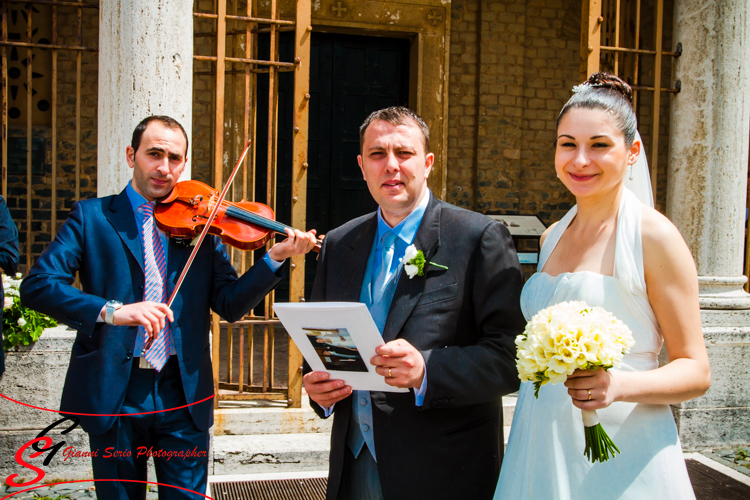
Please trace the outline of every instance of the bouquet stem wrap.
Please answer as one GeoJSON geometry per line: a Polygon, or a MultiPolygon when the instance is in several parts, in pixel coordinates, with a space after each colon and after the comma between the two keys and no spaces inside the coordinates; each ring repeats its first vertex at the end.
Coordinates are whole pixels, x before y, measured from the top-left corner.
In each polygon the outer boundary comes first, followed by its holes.
{"type": "Polygon", "coordinates": [[[599,462],[603,462],[615,457],[616,453],[620,453],[620,451],[601,425],[596,411],[582,410],[582,415],[585,434],[585,449],[584,454],[592,463],[599,462]]]}

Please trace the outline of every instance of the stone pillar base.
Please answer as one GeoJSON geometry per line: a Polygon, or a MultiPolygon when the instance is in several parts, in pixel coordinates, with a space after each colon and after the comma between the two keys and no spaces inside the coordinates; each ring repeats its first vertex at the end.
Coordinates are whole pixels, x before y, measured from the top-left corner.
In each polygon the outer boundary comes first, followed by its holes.
{"type": "Polygon", "coordinates": [[[684,451],[689,452],[720,448],[731,448],[739,446],[746,446],[750,441],[750,407],[684,409],[673,407],[673,412],[684,451]]]}
{"type": "MultiPolygon", "coordinates": [[[[29,346],[22,346],[6,353],[6,371],[0,382],[0,392],[9,398],[34,406],[55,410],[59,409],[60,399],[75,336],[75,332],[61,325],[44,331],[38,341],[29,346]]],[[[36,474],[29,469],[21,466],[14,459],[16,453],[21,446],[36,437],[43,429],[62,418],[58,413],[39,410],[3,399],[0,403],[0,479],[4,480],[9,474],[16,474],[30,481],[36,474]]],[[[25,460],[45,471],[44,481],[55,479],[70,480],[93,478],[90,458],[63,459],[63,449],[71,446],[80,451],[89,451],[88,435],[79,427],[67,434],[61,436],[61,431],[67,429],[70,423],[52,429],[48,434],[55,444],[66,442],[47,466],[41,465],[48,454],[29,460],[30,451],[24,452],[25,460]]]]}
{"type": "Polygon", "coordinates": [[[744,276],[734,277],[699,276],[699,300],[701,309],[706,309],[741,310],[750,309],[750,295],[743,288],[748,278],[744,276]]]}
{"type": "Polygon", "coordinates": [[[750,443],[750,380],[747,367],[750,366],[750,310],[701,310],[703,332],[711,369],[711,387],[705,395],[672,407],[683,448],[687,451],[703,450],[709,448],[726,448],[750,443]]]}

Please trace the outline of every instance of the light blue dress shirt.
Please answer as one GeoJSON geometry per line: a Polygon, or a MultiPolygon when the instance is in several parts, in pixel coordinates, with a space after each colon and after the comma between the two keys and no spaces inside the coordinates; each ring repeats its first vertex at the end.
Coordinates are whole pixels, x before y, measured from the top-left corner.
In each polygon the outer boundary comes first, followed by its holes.
{"type": "MultiPolygon", "coordinates": [[[[396,287],[404,265],[403,258],[407,247],[412,244],[425,212],[431,196],[429,190],[418,206],[406,218],[392,229],[382,218],[380,207],[378,211],[378,228],[370,253],[360,295],[359,301],[366,304],[379,330],[382,334],[396,287]],[[377,302],[372,302],[373,293],[372,286],[382,258],[382,246],[383,234],[392,230],[397,236],[394,246],[394,256],[385,281],[386,285],[381,300],[377,302]]],[[[354,391],[352,397],[352,419],[347,437],[347,444],[356,459],[366,443],[373,457],[377,460],[375,451],[371,400],[369,391],[354,391]]],[[[422,407],[427,384],[426,366],[421,388],[415,391],[415,404],[422,407]]]]}
{"type": "MultiPolygon", "coordinates": [[[[139,236],[138,241],[142,251],[142,230],[145,217],[143,213],[142,206],[149,201],[139,193],[132,187],[131,182],[127,182],[126,193],[132,207],[134,214],[139,236]]],[[[168,266],[168,251],[169,239],[166,233],[157,227],[165,256],[165,266],[168,266]]],[[[134,349],[134,353],[135,357],[141,357],[145,343],[145,335],[138,334],[136,338],[134,349]]],[[[283,264],[282,262],[273,261],[266,252],[262,260],[268,265],[272,272],[276,273],[283,264]]],[[[175,343],[171,342],[169,355],[176,354],[175,343]]],[[[103,322],[100,313],[97,318],[97,322],[103,322]]],[[[139,327],[139,334],[141,332],[139,327]]]]}

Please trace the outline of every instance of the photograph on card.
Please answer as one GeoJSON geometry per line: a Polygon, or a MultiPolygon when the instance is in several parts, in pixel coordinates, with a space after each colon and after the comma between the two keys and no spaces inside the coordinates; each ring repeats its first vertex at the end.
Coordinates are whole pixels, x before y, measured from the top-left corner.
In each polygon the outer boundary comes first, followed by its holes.
{"type": "Polygon", "coordinates": [[[333,329],[319,328],[303,328],[306,336],[315,350],[316,353],[325,366],[326,370],[333,371],[367,372],[367,368],[350,334],[346,328],[337,328],[333,329]]]}

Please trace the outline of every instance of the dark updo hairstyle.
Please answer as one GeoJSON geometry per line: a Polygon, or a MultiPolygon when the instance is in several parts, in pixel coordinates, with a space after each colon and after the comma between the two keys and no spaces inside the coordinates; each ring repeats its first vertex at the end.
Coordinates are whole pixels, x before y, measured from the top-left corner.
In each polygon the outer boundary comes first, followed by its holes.
{"type": "Polygon", "coordinates": [[[632,105],[632,92],[631,87],[617,76],[604,72],[593,73],[585,82],[573,88],[574,94],[562,108],[557,121],[558,128],[563,117],[569,110],[578,108],[585,109],[598,109],[603,110],[611,115],[617,127],[624,135],[626,148],[630,148],[634,141],[637,129],[637,122],[635,112],[632,105]]]}

